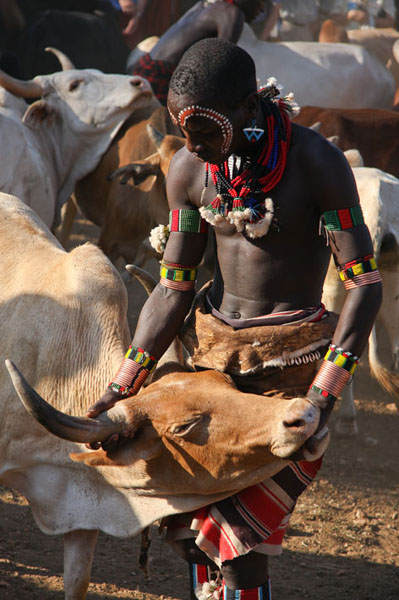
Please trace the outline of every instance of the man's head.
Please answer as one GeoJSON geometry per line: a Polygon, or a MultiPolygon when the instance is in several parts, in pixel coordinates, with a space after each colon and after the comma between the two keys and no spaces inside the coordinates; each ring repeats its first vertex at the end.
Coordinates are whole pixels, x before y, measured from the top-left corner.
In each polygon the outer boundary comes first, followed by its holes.
{"type": "Polygon", "coordinates": [[[231,153],[238,144],[242,143],[242,128],[246,127],[255,116],[258,104],[255,63],[247,52],[231,42],[217,38],[206,38],[193,45],[186,51],[171,78],[168,97],[168,105],[172,118],[179,124],[187,140],[187,148],[203,159],[212,162],[231,153]],[[205,152],[200,151],[203,146],[205,152]]]}

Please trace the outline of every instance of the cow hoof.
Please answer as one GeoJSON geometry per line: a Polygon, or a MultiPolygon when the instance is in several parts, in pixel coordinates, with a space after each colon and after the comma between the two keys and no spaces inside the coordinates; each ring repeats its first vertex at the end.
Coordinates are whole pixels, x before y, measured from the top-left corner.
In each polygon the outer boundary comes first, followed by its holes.
{"type": "Polygon", "coordinates": [[[342,417],[336,421],[334,428],[335,432],[339,435],[345,437],[350,437],[358,434],[359,430],[355,417],[342,418],[342,417]]]}

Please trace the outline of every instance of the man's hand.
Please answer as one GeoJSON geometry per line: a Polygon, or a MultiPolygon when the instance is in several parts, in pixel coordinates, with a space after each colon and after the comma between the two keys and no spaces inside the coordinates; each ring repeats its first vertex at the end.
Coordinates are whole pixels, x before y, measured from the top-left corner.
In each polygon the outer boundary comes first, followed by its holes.
{"type": "MultiPolygon", "coordinates": [[[[117,401],[121,400],[123,397],[110,389],[107,389],[101,398],[93,405],[89,408],[86,414],[90,418],[94,418],[99,414],[113,407],[117,401]]],[[[94,450],[101,448],[106,451],[112,450],[114,448],[118,445],[122,445],[127,442],[130,436],[129,431],[123,431],[119,434],[115,434],[111,436],[103,442],[96,442],[85,444],[87,448],[94,450]]]]}

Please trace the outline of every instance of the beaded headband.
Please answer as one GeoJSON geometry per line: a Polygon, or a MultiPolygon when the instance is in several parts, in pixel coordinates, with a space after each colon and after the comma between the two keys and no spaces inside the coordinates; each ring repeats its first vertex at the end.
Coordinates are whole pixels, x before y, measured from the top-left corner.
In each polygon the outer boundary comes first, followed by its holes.
{"type": "Polygon", "coordinates": [[[181,109],[176,120],[173,114],[169,111],[172,119],[175,124],[178,124],[184,128],[188,119],[194,116],[207,118],[217,123],[221,129],[223,138],[223,142],[221,148],[221,153],[227,153],[230,149],[233,136],[233,127],[231,121],[226,116],[221,113],[209,108],[198,106],[200,105],[192,105],[181,109]]]}

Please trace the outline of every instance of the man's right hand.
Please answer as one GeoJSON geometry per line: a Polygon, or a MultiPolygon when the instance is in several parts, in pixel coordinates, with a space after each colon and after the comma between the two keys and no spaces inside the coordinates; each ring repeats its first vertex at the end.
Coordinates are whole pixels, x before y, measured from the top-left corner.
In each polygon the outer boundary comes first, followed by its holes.
{"type": "MultiPolygon", "coordinates": [[[[111,408],[120,400],[127,397],[122,396],[108,388],[101,398],[92,405],[89,408],[86,414],[88,418],[94,418],[99,414],[111,408]]],[[[129,436],[128,436],[127,432],[121,432],[119,435],[115,434],[103,442],[94,442],[85,444],[87,448],[94,450],[98,450],[101,446],[105,450],[110,450],[122,442],[127,441],[129,436]]]]}

